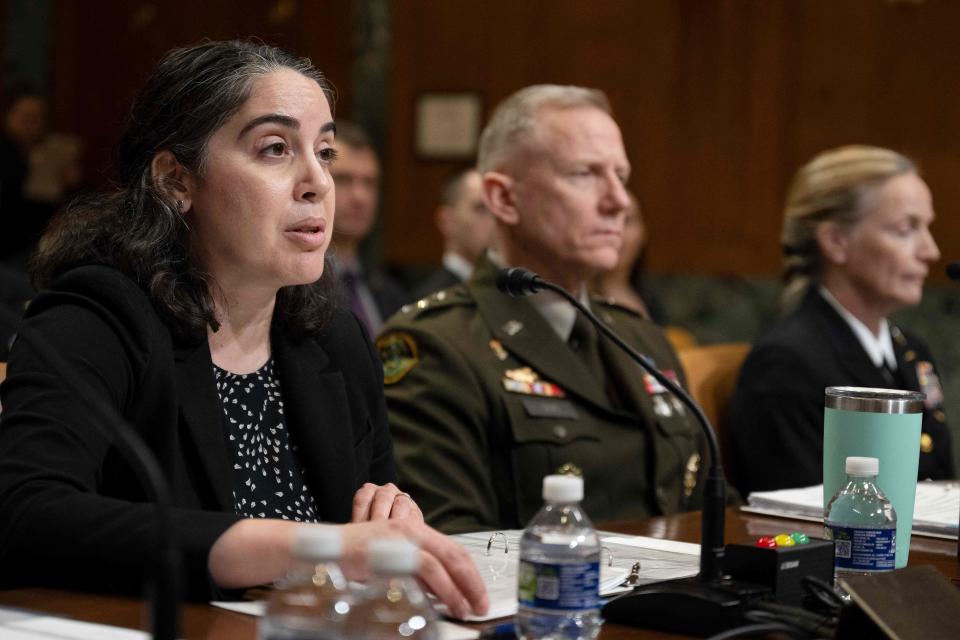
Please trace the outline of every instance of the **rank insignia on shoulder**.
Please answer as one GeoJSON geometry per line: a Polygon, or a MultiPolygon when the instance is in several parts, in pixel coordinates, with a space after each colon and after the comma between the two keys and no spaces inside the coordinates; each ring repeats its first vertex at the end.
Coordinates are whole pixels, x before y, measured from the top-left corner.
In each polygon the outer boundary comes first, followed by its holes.
{"type": "Polygon", "coordinates": [[[538,374],[529,367],[525,367],[517,369],[512,369],[505,372],[502,382],[504,389],[509,392],[530,395],[553,397],[565,397],[565,391],[556,384],[540,380],[538,374]]]}
{"type": "Polygon", "coordinates": [[[508,358],[508,353],[499,340],[495,339],[491,339],[489,342],[489,346],[494,353],[498,360],[503,361],[508,358]]]}
{"type": "Polygon", "coordinates": [[[937,374],[931,362],[927,361],[918,361],[916,365],[917,378],[921,391],[926,394],[925,403],[925,408],[931,409],[939,407],[943,401],[943,391],[937,374]]]}
{"type": "Polygon", "coordinates": [[[419,356],[417,346],[412,336],[404,332],[389,332],[378,338],[375,343],[383,365],[385,384],[393,384],[401,380],[419,362],[419,356]]]}

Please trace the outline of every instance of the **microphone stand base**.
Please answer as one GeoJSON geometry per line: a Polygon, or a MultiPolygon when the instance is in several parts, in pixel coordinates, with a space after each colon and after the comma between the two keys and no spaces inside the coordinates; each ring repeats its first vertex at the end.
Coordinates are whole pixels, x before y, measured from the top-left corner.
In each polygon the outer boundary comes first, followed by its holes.
{"type": "Polygon", "coordinates": [[[772,590],[766,586],[731,580],[705,582],[696,577],[654,583],[639,587],[634,591],[609,601],[602,609],[602,615],[607,622],[673,633],[705,637],[745,623],[743,615],[753,603],[759,600],[772,597],[772,590]]]}

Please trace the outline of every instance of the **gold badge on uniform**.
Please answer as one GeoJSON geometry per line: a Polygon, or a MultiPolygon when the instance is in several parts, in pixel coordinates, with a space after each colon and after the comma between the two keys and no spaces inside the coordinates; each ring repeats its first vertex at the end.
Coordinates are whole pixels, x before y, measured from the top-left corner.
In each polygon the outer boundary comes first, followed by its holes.
{"type": "Polygon", "coordinates": [[[901,346],[906,346],[907,342],[906,338],[897,326],[891,326],[890,331],[891,335],[896,342],[901,346]]]}
{"type": "Polygon", "coordinates": [[[554,383],[544,381],[539,378],[538,374],[529,367],[507,370],[502,381],[505,390],[515,393],[552,397],[565,397],[565,391],[554,383]]]}
{"type": "Polygon", "coordinates": [[[943,393],[938,376],[933,367],[932,363],[928,361],[918,361],[916,365],[917,378],[920,387],[920,391],[926,394],[925,405],[926,409],[931,409],[939,407],[943,401],[943,393]]]}
{"type": "Polygon", "coordinates": [[[404,332],[389,332],[377,339],[376,346],[383,365],[385,384],[393,384],[401,380],[419,361],[418,349],[413,337],[404,332]]]}
{"type": "Polygon", "coordinates": [[[568,475],[578,477],[583,477],[582,469],[575,464],[571,462],[566,462],[557,469],[556,474],[561,475],[568,475]]]}
{"type": "Polygon", "coordinates": [[[693,453],[689,458],[685,467],[684,480],[684,494],[688,499],[692,495],[696,487],[697,483],[698,472],[700,467],[701,457],[699,453],[693,453]]]}
{"type": "Polygon", "coordinates": [[[934,448],[933,440],[931,436],[927,433],[922,433],[920,440],[920,451],[923,453],[931,453],[934,448]]]}

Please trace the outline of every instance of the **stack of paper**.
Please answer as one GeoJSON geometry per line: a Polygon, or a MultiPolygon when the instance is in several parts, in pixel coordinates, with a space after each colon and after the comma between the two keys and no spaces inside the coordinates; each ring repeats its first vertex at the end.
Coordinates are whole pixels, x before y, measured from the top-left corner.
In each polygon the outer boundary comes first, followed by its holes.
{"type": "MultiPolygon", "coordinates": [[[[641,562],[638,585],[659,581],[696,575],[699,563],[700,545],[635,536],[623,536],[613,533],[598,532],[604,549],[601,559],[601,595],[609,595],[625,590],[622,586],[635,562],[641,562]]],[[[491,605],[488,615],[481,617],[469,617],[468,621],[481,621],[514,615],[517,611],[517,574],[519,555],[519,542],[523,530],[506,530],[497,535],[487,552],[488,543],[495,532],[487,531],[451,536],[469,551],[488,589],[491,605]]]]}
{"type": "MultiPolygon", "coordinates": [[[[919,482],[917,488],[912,532],[916,535],[927,535],[956,538],[958,534],[958,521],[960,521],[960,484],[953,482],[919,482]]],[[[823,521],[823,489],[822,485],[803,488],[751,493],[748,498],[748,506],[742,510],[786,517],[819,521],[823,521]]]]}

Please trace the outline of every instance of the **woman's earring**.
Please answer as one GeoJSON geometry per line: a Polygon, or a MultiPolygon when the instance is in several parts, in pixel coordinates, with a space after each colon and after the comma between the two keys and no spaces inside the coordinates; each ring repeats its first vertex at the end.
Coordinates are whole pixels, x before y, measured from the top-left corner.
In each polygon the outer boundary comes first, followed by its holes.
{"type": "Polygon", "coordinates": [[[186,221],[183,214],[183,204],[181,200],[177,198],[176,203],[176,209],[177,217],[189,232],[189,226],[186,221]]]}

